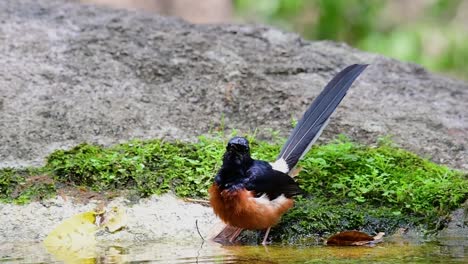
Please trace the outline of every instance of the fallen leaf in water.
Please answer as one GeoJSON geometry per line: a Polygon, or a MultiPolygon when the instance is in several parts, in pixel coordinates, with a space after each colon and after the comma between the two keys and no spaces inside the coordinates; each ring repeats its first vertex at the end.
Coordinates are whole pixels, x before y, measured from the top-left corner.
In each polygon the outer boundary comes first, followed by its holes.
{"type": "Polygon", "coordinates": [[[121,229],[127,225],[128,219],[124,209],[114,207],[108,211],[105,210],[103,205],[98,205],[95,210],[78,214],[64,221],[52,231],[47,236],[43,243],[48,252],[55,256],[59,260],[69,263],[86,263],[86,261],[93,261],[96,256],[96,243],[95,233],[102,228],[106,228],[110,232],[115,232],[121,229]]]}
{"type": "Polygon", "coordinates": [[[344,231],[330,237],[326,242],[326,245],[345,246],[360,246],[378,243],[382,241],[382,237],[386,234],[381,232],[374,237],[362,232],[358,231],[344,231]]]}
{"type": "Polygon", "coordinates": [[[95,223],[97,214],[93,211],[78,214],[64,221],[49,234],[44,241],[44,245],[48,252],[55,256],[58,259],[69,263],[77,259],[87,259],[95,257],[95,245],[96,247],[95,233],[98,229],[98,227],[95,223]]]}

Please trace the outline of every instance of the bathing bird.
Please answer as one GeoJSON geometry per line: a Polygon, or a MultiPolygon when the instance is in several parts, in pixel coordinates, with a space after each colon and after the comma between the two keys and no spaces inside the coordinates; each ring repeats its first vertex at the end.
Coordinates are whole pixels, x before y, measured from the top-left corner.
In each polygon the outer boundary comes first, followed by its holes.
{"type": "Polygon", "coordinates": [[[243,137],[234,137],[228,141],[222,160],[222,165],[215,177],[214,182],[209,189],[210,203],[216,215],[228,226],[236,228],[229,238],[230,243],[234,241],[243,229],[256,230],[266,230],[262,245],[266,244],[271,227],[277,224],[281,218],[294,204],[293,197],[303,193],[298,184],[290,174],[300,159],[306,154],[328,123],[331,116],[346,94],[352,84],[368,65],[364,64],[355,64],[347,67],[337,74],[325,87],[308,108],[291,133],[275,161],[271,162],[252,159],[248,140],[243,137]]]}

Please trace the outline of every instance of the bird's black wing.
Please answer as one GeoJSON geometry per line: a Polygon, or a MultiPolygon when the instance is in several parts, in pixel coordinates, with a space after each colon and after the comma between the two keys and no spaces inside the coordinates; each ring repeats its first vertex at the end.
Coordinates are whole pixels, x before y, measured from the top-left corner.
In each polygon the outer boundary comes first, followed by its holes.
{"type": "Polygon", "coordinates": [[[285,196],[289,198],[296,195],[304,193],[303,192],[293,178],[286,174],[276,170],[273,170],[271,166],[268,162],[256,160],[247,172],[248,176],[244,184],[247,190],[255,192],[256,196],[260,196],[266,194],[270,200],[274,199],[283,194],[285,196]]]}

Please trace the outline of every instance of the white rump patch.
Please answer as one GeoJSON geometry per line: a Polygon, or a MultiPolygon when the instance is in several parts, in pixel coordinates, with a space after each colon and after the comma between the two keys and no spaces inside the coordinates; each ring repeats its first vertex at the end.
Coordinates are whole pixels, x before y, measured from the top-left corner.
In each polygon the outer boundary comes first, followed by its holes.
{"type": "Polygon", "coordinates": [[[288,197],[287,199],[283,194],[279,196],[273,200],[270,200],[266,194],[263,194],[262,196],[255,198],[253,198],[256,203],[261,204],[266,206],[270,206],[276,208],[281,207],[284,203],[288,201],[288,197]]]}
{"type": "Polygon", "coordinates": [[[283,194],[279,196],[273,200],[271,202],[273,206],[278,207],[282,206],[284,203],[288,201],[288,200],[283,194]]]}
{"type": "Polygon", "coordinates": [[[270,203],[270,201],[267,195],[265,194],[264,194],[259,197],[255,198],[253,198],[255,202],[260,204],[269,205],[270,203]]]}
{"type": "Polygon", "coordinates": [[[286,162],[283,158],[281,158],[275,161],[276,162],[270,163],[270,164],[274,170],[276,170],[287,174],[289,172],[289,168],[287,163],[286,162]]]}

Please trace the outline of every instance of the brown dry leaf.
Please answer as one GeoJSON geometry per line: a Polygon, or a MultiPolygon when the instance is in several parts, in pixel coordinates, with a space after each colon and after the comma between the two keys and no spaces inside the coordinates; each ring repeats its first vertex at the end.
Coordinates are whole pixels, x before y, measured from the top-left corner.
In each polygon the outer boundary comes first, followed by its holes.
{"type": "Polygon", "coordinates": [[[326,245],[343,246],[361,246],[369,244],[373,244],[381,242],[383,237],[386,233],[379,233],[374,237],[362,232],[358,231],[344,231],[330,237],[326,242],[326,245]]]}

